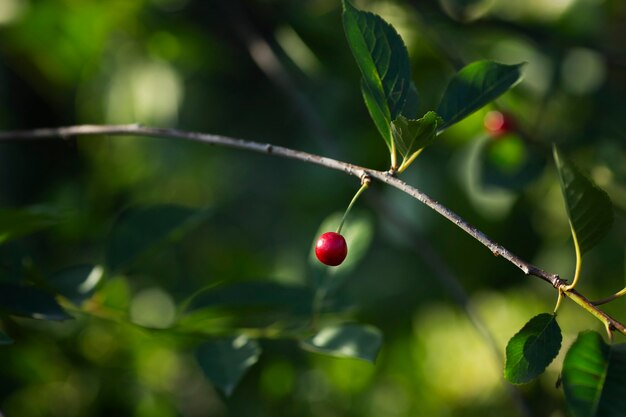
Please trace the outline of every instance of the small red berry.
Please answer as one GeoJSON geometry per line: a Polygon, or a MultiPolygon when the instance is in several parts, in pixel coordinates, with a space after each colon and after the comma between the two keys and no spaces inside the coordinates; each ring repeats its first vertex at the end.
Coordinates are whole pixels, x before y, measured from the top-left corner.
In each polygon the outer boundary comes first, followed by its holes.
{"type": "Polygon", "coordinates": [[[322,234],[317,241],[315,248],[315,253],[319,261],[330,266],[338,266],[343,262],[347,255],[347,245],[344,237],[340,234],[333,232],[327,232],[322,234]]]}
{"type": "Polygon", "coordinates": [[[498,138],[503,135],[515,129],[514,123],[511,117],[501,112],[497,111],[491,111],[486,114],[484,121],[484,127],[490,134],[494,138],[498,138]]]}

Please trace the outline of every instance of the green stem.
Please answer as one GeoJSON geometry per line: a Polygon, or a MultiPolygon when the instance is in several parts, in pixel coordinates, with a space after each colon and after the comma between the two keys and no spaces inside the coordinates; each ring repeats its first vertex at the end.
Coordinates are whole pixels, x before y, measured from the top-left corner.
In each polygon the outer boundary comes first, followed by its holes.
{"type": "Polygon", "coordinates": [[[591,301],[574,290],[562,289],[562,293],[580,306],[596,318],[603,322],[609,334],[611,333],[611,330],[616,330],[625,335],[626,335],[626,326],[615,320],[602,311],[596,308],[591,301]]]}
{"type": "Polygon", "coordinates": [[[354,196],[346,210],[343,216],[337,229],[337,233],[340,234],[343,227],[345,221],[350,211],[354,204],[362,193],[369,187],[369,180],[364,180],[366,181],[362,181],[362,185],[361,186],[354,196]]]}
{"type": "Polygon", "coordinates": [[[601,300],[592,302],[594,306],[595,305],[597,306],[600,305],[605,304],[614,300],[622,296],[626,295],[626,287],[618,292],[608,297],[601,300]]]}
{"type": "Polygon", "coordinates": [[[576,262],[575,273],[572,283],[564,288],[565,292],[572,289],[575,288],[580,276],[581,267],[582,263],[582,255],[576,233],[572,224],[571,221],[569,222],[572,236],[575,249],[576,258],[576,262]]]}
{"type": "Polygon", "coordinates": [[[391,170],[393,171],[397,170],[397,157],[395,144],[395,140],[394,140],[392,135],[389,137],[393,138],[391,140],[390,154],[391,158],[391,170]]]}
{"type": "Polygon", "coordinates": [[[402,173],[407,167],[411,165],[414,160],[420,155],[424,148],[422,148],[412,154],[409,158],[403,160],[403,161],[397,171],[398,173],[402,173]]]}
{"type": "Polygon", "coordinates": [[[561,304],[563,297],[563,291],[559,289],[556,291],[558,292],[558,296],[556,304],[554,310],[554,314],[556,314],[561,304]]]}

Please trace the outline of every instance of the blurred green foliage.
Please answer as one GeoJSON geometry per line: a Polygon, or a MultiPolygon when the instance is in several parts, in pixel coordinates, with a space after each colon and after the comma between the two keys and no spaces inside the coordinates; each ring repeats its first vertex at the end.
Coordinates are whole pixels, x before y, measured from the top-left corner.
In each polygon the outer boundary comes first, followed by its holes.
{"type": "MultiPolygon", "coordinates": [[[[0,144],[0,288],[29,288],[26,284],[57,290],[73,320],[53,322],[3,316],[0,326],[0,350],[0,412],[8,417],[133,415],[138,416],[513,416],[513,401],[502,375],[503,363],[476,330],[435,273],[379,209],[362,199],[346,224],[346,237],[361,235],[357,257],[330,275],[310,263],[312,242],[325,218],[345,208],[358,185],[353,178],[307,164],[173,140],[133,137],[91,137],[57,141],[0,144]],[[294,338],[309,324],[312,306],[306,305],[311,283],[323,283],[328,292],[321,306],[320,324],[334,326],[336,320],[370,323],[381,330],[384,344],[375,364],[303,351],[294,338]],[[233,328],[244,329],[264,350],[227,398],[204,377],[196,346],[230,337],[233,328]],[[255,304],[243,311],[232,304],[246,297],[236,288],[247,288],[255,304]],[[159,209],[168,215],[150,218],[159,209]]],[[[388,153],[361,100],[358,69],[343,35],[340,2],[333,0],[30,0],[0,0],[0,130],[88,123],[138,123],[221,134],[284,145],[379,169],[388,169],[388,153]],[[269,78],[257,65],[271,58],[250,33],[269,43],[282,69],[269,78]]],[[[611,195],[617,219],[607,238],[586,256],[579,288],[592,298],[602,298],[626,285],[625,260],[626,157],[622,122],[626,108],[626,54],[624,48],[626,5],[620,0],[511,1],[501,0],[361,1],[355,5],[379,14],[396,27],[407,46],[420,99],[420,113],[435,108],[452,74],[469,61],[485,58],[512,65],[526,60],[524,81],[496,103],[515,119],[516,130],[495,140],[486,137],[482,121],[490,106],[452,127],[413,164],[402,177],[451,208],[518,255],[566,278],[573,274],[574,258],[569,228],[550,149],[553,141],[611,195]]],[[[367,191],[385,199],[440,255],[465,288],[474,308],[490,328],[501,355],[507,342],[533,315],[552,310],[555,294],[551,288],[498,259],[458,229],[408,197],[376,185],[367,191]]],[[[519,389],[533,416],[565,416],[562,391],[554,388],[564,353],[563,349],[542,378],[519,389]]],[[[564,347],[571,345],[580,329],[601,329],[597,321],[569,302],[558,312],[564,347]]],[[[623,321],[625,302],[619,299],[605,308],[623,321]]]]}

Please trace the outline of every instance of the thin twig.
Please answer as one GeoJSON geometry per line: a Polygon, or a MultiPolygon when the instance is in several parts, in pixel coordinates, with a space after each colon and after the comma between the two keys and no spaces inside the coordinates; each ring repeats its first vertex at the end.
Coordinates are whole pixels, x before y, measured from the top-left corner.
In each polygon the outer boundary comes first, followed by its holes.
{"type": "Polygon", "coordinates": [[[567,287],[567,282],[559,277],[523,260],[501,245],[492,240],[481,231],[467,223],[463,218],[416,188],[409,185],[385,171],[374,170],[334,159],[267,143],[261,143],[218,135],[184,131],[175,129],[147,127],[134,124],[132,125],[83,125],[55,128],[46,128],[22,131],[0,132],[0,141],[18,140],[27,141],[50,138],[67,138],[77,136],[110,135],[123,135],[146,136],[182,139],[278,156],[314,164],[337,170],[358,178],[367,176],[393,187],[415,198],[450,221],[486,247],[496,256],[502,257],[523,271],[525,275],[531,275],[546,281],[600,320],[611,330],[616,330],[626,335],[626,326],[603,312],[589,300],[576,291],[567,287]]]}
{"type": "Polygon", "coordinates": [[[245,46],[251,58],[257,66],[265,75],[291,102],[299,113],[301,118],[311,130],[315,139],[326,149],[325,154],[336,155],[338,151],[331,134],[310,102],[300,91],[297,87],[295,80],[291,77],[272,47],[258,32],[246,14],[240,2],[231,0],[223,0],[223,5],[232,17],[234,21],[233,28],[237,35],[245,46]]]}
{"type": "Polygon", "coordinates": [[[471,305],[470,300],[459,280],[434,249],[431,244],[418,233],[411,224],[403,215],[400,211],[396,210],[377,193],[369,193],[366,198],[369,203],[388,221],[415,250],[415,252],[435,275],[452,298],[465,312],[476,329],[484,338],[499,361],[502,361],[503,357],[495,339],[483,321],[477,314],[471,305]]]}
{"type": "MultiPolygon", "coordinates": [[[[367,201],[393,225],[412,247],[415,252],[432,272],[457,305],[461,307],[478,334],[482,337],[486,344],[490,349],[496,362],[500,367],[504,359],[502,352],[494,336],[480,315],[474,308],[470,299],[459,279],[439,255],[430,242],[422,236],[401,212],[397,210],[377,193],[371,193],[366,196],[367,201]]],[[[517,388],[509,383],[505,383],[505,387],[515,405],[522,416],[529,417],[533,415],[517,388]]]]}

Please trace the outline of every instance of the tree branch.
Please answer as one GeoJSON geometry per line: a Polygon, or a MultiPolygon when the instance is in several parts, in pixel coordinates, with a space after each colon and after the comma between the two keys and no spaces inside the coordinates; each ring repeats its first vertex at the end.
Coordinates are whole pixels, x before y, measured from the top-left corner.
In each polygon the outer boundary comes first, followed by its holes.
{"type": "Polygon", "coordinates": [[[575,290],[566,290],[567,282],[559,277],[523,260],[501,245],[492,240],[482,232],[468,223],[457,214],[414,187],[397,178],[388,172],[370,169],[338,160],[280,146],[217,135],[163,128],[146,127],[134,124],[132,125],[83,125],[55,128],[45,128],[32,130],[0,132],[0,141],[18,140],[27,141],[55,138],[65,139],[76,136],[111,135],[126,135],[174,138],[239,149],[303,161],[339,171],[358,178],[369,177],[398,189],[426,205],[450,221],[486,247],[496,256],[501,256],[528,275],[537,277],[549,283],[604,323],[608,329],[618,331],[626,335],[626,326],[609,316],[590,301],[575,290]]]}
{"type": "MultiPolygon", "coordinates": [[[[389,222],[412,248],[417,255],[431,271],[458,306],[464,311],[469,321],[488,346],[499,367],[503,363],[504,357],[495,338],[480,315],[475,309],[468,295],[457,277],[440,256],[428,240],[423,237],[399,210],[395,210],[379,193],[371,193],[366,196],[367,201],[389,222]]],[[[505,382],[502,374],[501,379],[513,402],[522,416],[527,417],[532,417],[532,413],[516,386],[505,382]]]]}

